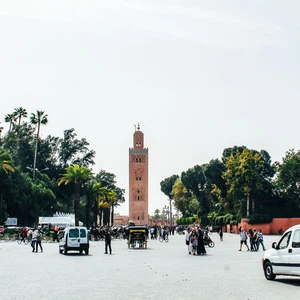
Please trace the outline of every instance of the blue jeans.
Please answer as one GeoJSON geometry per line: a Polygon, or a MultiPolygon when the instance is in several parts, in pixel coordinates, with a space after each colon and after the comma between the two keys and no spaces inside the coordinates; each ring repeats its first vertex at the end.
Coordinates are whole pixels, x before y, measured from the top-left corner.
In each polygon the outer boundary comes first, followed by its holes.
{"type": "Polygon", "coordinates": [[[265,250],[265,246],[264,245],[263,240],[258,239],[257,244],[257,250],[259,250],[259,245],[261,244],[263,248],[263,250],[265,250]]]}
{"type": "Polygon", "coordinates": [[[36,241],[34,240],[31,241],[31,246],[33,250],[34,253],[36,241]]]}

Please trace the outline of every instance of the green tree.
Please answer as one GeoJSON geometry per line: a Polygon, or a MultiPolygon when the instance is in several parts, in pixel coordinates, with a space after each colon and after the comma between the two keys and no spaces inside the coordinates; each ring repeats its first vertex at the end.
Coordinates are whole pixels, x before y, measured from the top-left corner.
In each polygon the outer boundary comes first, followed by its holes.
{"type": "Polygon", "coordinates": [[[288,150],[285,155],[281,164],[277,163],[278,170],[277,173],[277,178],[275,182],[276,185],[282,198],[285,199],[285,205],[290,208],[295,208],[299,207],[300,201],[300,151],[298,150],[297,152],[293,149],[288,150]]]}
{"type": "Polygon", "coordinates": [[[110,196],[110,192],[111,190],[105,186],[102,186],[101,183],[95,180],[93,180],[88,183],[88,187],[87,198],[88,199],[86,207],[86,224],[90,223],[89,215],[90,217],[90,211],[91,205],[94,209],[93,214],[94,214],[93,221],[96,225],[97,223],[97,216],[100,215],[101,223],[102,221],[102,213],[104,209],[112,207],[108,200],[110,196]],[[110,205],[104,205],[104,201],[105,202],[110,205]]]}
{"type": "Polygon", "coordinates": [[[180,178],[178,178],[175,182],[172,189],[172,194],[174,197],[175,207],[181,212],[183,216],[188,216],[191,214],[190,211],[189,207],[190,197],[188,192],[186,188],[183,184],[180,178]]]}
{"type": "Polygon", "coordinates": [[[159,211],[159,209],[155,209],[153,217],[153,219],[157,219],[155,220],[160,219],[161,219],[160,209],[159,211]]]}
{"type": "Polygon", "coordinates": [[[16,115],[13,113],[11,114],[7,114],[5,117],[5,122],[8,123],[9,123],[9,133],[12,130],[13,126],[15,123],[16,119],[16,115]]]}
{"type": "Polygon", "coordinates": [[[164,179],[161,183],[160,181],[161,191],[167,196],[168,196],[169,205],[170,209],[170,215],[171,225],[173,225],[172,208],[172,199],[173,201],[172,189],[175,182],[179,177],[178,175],[172,175],[171,177],[164,179]]]}
{"type": "Polygon", "coordinates": [[[59,156],[60,164],[65,168],[73,164],[79,164],[89,168],[90,165],[94,165],[95,151],[88,148],[89,144],[86,139],[77,139],[77,135],[75,132],[74,128],[64,131],[64,137],[61,143],[58,156],[59,156]]]}
{"type": "Polygon", "coordinates": [[[87,181],[91,178],[92,174],[91,170],[83,166],[77,165],[79,164],[75,164],[66,168],[65,169],[66,173],[62,175],[63,176],[59,179],[58,186],[59,186],[64,183],[66,185],[70,183],[72,183],[74,187],[74,205],[75,221],[77,227],[79,224],[79,214],[80,196],[80,192],[82,183],[87,181]]]}
{"type": "Polygon", "coordinates": [[[27,110],[22,107],[18,107],[20,108],[15,108],[14,114],[12,114],[16,117],[14,118],[18,121],[18,125],[20,128],[21,123],[21,119],[24,118],[26,118],[28,115],[27,110]]]}
{"type": "Polygon", "coordinates": [[[7,174],[15,171],[12,165],[13,163],[12,157],[11,156],[9,152],[1,148],[0,149],[0,224],[3,224],[4,218],[4,213],[3,206],[4,201],[3,196],[4,190],[3,192],[4,186],[4,173],[6,177],[7,175],[7,174]]]}
{"type": "Polygon", "coordinates": [[[110,195],[110,199],[107,195],[107,200],[110,204],[110,208],[108,209],[104,209],[103,212],[103,222],[105,225],[114,223],[114,208],[125,202],[124,194],[124,190],[116,186],[115,174],[108,172],[104,170],[101,170],[95,177],[97,181],[101,183],[101,185],[106,187],[112,191],[114,193],[110,195]]]}
{"type": "Polygon", "coordinates": [[[13,163],[10,153],[2,148],[0,148],[0,172],[1,170],[4,171],[7,175],[10,172],[14,172],[14,169],[12,165],[13,163]]]}
{"type": "Polygon", "coordinates": [[[206,215],[210,210],[210,196],[207,189],[207,180],[205,174],[206,169],[206,165],[197,165],[192,168],[188,169],[186,172],[182,172],[181,176],[181,180],[184,185],[186,188],[190,196],[195,195],[199,203],[200,207],[200,210],[202,215],[206,215]]]}
{"type": "Polygon", "coordinates": [[[32,113],[30,118],[31,124],[37,125],[37,130],[36,139],[34,156],[33,169],[33,179],[35,179],[36,167],[37,158],[38,144],[40,132],[40,127],[42,124],[45,125],[48,123],[48,115],[46,115],[44,111],[39,111],[37,110],[36,114],[32,113]]]}
{"type": "Polygon", "coordinates": [[[252,213],[254,213],[255,201],[254,194],[263,189],[264,173],[264,166],[265,168],[264,160],[261,154],[256,151],[245,148],[241,153],[237,152],[229,157],[226,162],[226,170],[223,174],[223,178],[224,178],[228,187],[228,196],[234,198],[235,208],[236,208],[241,197],[247,199],[247,216],[251,215],[250,214],[250,199],[252,195],[252,213]]]}

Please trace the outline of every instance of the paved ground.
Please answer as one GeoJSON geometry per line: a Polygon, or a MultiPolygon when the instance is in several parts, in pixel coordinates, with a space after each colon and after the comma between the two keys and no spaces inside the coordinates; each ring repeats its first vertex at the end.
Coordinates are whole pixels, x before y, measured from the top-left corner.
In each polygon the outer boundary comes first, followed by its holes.
{"type": "MultiPolygon", "coordinates": [[[[24,300],[47,299],[106,299],[167,299],[218,299],[258,300],[299,299],[300,278],[292,278],[280,277],[274,282],[266,280],[262,271],[261,260],[263,252],[238,252],[239,236],[234,234],[224,234],[224,241],[220,243],[218,235],[214,233],[212,237],[216,244],[215,248],[207,248],[207,256],[189,256],[184,243],[184,236],[175,235],[170,237],[169,243],[162,243],[157,240],[149,241],[148,249],[128,249],[125,241],[112,241],[113,255],[104,255],[104,242],[91,242],[90,254],[88,256],[75,253],[65,256],[58,253],[58,243],[44,243],[44,253],[32,253],[29,245],[19,245],[15,242],[0,242],[0,275],[1,279],[0,300],[20,299],[24,300]]],[[[278,240],[278,236],[265,236],[265,243],[267,248],[271,248],[271,243],[278,240]]]]}

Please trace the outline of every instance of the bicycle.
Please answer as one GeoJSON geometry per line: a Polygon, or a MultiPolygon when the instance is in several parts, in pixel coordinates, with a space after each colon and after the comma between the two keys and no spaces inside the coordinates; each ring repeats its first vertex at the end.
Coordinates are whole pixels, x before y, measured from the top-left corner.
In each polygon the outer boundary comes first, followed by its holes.
{"type": "Polygon", "coordinates": [[[165,237],[161,236],[159,238],[160,243],[161,242],[165,241],[167,243],[169,241],[168,236],[167,234],[165,237]]]}
{"type": "Polygon", "coordinates": [[[22,244],[22,241],[26,246],[28,243],[29,242],[27,237],[24,237],[24,240],[21,235],[18,235],[17,238],[17,242],[19,245],[22,244]]]}

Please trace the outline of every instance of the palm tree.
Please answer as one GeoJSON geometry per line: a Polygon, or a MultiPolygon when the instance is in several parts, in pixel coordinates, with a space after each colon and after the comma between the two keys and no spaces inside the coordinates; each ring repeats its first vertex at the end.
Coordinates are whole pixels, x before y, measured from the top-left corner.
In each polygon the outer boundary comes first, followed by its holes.
{"type": "Polygon", "coordinates": [[[94,219],[95,225],[97,222],[97,217],[99,212],[99,208],[98,205],[99,199],[105,198],[105,197],[109,191],[110,190],[106,187],[102,186],[100,182],[96,181],[91,181],[88,186],[87,200],[86,211],[86,223],[88,226],[91,205],[94,205],[94,219]],[[94,201],[90,200],[94,199],[94,201]]]}
{"type": "MultiPolygon", "coordinates": [[[[2,126],[0,126],[0,137],[1,139],[2,130],[5,128],[2,126]]],[[[0,123],[1,125],[1,121],[0,123]]]]}
{"type": "Polygon", "coordinates": [[[114,221],[114,207],[116,207],[120,205],[117,202],[117,194],[114,190],[110,190],[107,196],[107,200],[109,201],[111,207],[110,216],[110,222],[111,224],[108,225],[113,225],[114,221]]]}
{"type": "Polygon", "coordinates": [[[78,226],[79,224],[79,214],[80,194],[80,190],[82,183],[87,181],[91,178],[92,174],[91,170],[83,166],[76,164],[75,164],[65,168],[66,173],[61,175],[63,176],[59,179],[58,186],[59,186],[63,183],[66,185],[70,183],[74,184],[74,205],[75,221],[75,225],[78,226]]]}
{"type": "Polygon", "coordinates": [[[21,124],[21,119],[22,117],[26,118],[28,114],[26,110],[27,109],[25,109],[21,107],[17,108],[15,108],[14,115],[16,120],[18,120],[18,126],[22,125],[21,124]]]}
{"type": "Polygon", "coordinates": [[[106,187],[102,187],[102,189],[98,196],[98,207],[99,211],[100,225],[102,221],[102,217],[103,217],[103,221],[105,224],[106,225],[110,225],[110,209],[111,207],[113,212],[113,206],[115,205],[116,197],[116,192],[113,190],[105,186],[106,187]]]}
{"type": "MultiPolygon", "coordinates": [[[[10,172],[14,172],[14,168],[12,166],[12,161],[13,163],[11,156],[9,152],[1,148],[0,149],[0,176],[3,170],[7,175],[10,172]]],[[[2,183],[3,181],[1,177],[0,179],[0,219],[0,223],[3,224],[3,202],[2,183]]]]}
{"type": "Polygon", "coordinates": [[[44,111],[37,111],[37,113],[36,114],[32,113],[30,119],[31,124],[37,125],[37,130],[36,141],[34,157],[33,170],[33,179],[35,178],[36,166],[37,157],[38,139],[39,141],[40,127],[42,123],[44,125],[48,123],[48,115],[44,115],[44,111]]]}
{"type": "Polygon", "coordinates": [[[16,121],[16,117],[14,113],[12,114],[7,114],[5,117],[5,121],[6,123],[10,123],[9,132],[10,132],[13,126],[15,121],[16,121]]]}
{"type": "Polygon", "coordinates": [[[14,168],[11,166],[12,162],[12,159],[9,152],[1,148],[0,149],[0,171],[3,170],[7,175],[9,171],[10,172],[14,172],[14,168]]]}
{"type": "Polygon", "coordinates": [[[100,200],[100,197],[98,201],[99,218],[99,223],[100,227],[102,224],[102,220],[103,212],[105,209],[109,209],[110,208],[110,204],[107,202],[103,200],[100,200]]]}

